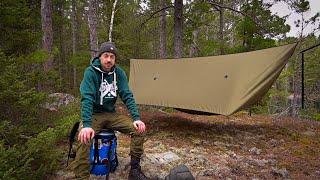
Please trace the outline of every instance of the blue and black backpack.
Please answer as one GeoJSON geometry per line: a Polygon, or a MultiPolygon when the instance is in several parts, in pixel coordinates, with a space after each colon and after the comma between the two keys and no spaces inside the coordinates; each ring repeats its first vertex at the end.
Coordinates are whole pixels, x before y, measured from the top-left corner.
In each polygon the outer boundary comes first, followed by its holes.
{"type": "MultiPolygon", "coordinates": [[[[111,173],[115,171],[118,165],[117,152],[116,153],[117,143],[117,139],[113,130],[109,130],[105,131],[101,131],[94,136],[92,143],[90,147],[89,161],[90,165],[90,173],[96,175],[100,176],[104,175],[108,176],[110,172],[111,173]]],[[[75,140],[75,136],[78,130],[80,122],[76,122],[78,123],[75,123],[70,133],[69,138],[69,150],[67,163],[67,167],[68,165],[69,158],[75,158],[76,154],[76,152],[72,151],[72,147],[73,143],[75,140]]]]}
{"type": "Polygon", "coordinates": [[[117,143],[117,139],[115,135],[114,131],[102,131],[95,135],[95,136],[91,145],[90,152],[90,159],[91,171],[90,169],[91,174],[98,175],[108,175],[111,171],[111,173],[115,171],[118,165],[117,153],[116,151],[117,143]]]}

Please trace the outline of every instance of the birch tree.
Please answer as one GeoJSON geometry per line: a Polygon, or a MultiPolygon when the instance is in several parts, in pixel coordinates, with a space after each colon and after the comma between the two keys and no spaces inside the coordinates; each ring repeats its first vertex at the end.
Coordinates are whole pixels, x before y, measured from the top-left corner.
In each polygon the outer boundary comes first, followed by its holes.
{"type": "Polygon", "coordinates": [[[113,4],[112,13],[110,22],[109,37],[109,42],[112,42],[112,37],[113,25],[114,19],[115,9],[117,4],[117,0],[115,0],[113,4]]]}

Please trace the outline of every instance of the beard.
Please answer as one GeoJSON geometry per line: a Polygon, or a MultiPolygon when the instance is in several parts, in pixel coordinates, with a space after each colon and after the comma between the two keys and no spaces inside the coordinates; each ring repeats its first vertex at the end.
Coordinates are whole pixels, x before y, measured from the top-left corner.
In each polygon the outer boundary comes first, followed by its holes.
{"type": "Polygon", "coordinates": [[[109,62],[104,64],[103,65],[103,70],[108,71],[112,70],[110,69],[115,65],[113,63],[109,62]]]}

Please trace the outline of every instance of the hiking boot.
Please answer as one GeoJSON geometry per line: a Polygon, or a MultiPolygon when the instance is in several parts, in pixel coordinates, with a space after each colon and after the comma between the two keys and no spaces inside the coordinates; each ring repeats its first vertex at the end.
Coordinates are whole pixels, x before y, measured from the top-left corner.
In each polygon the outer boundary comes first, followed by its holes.
{"type": "Polygon", "coordinates": [[[133,168],[132,170],[132,167],[129,173],[128,180],[150,180],[150,178],[146,177],[142,171],[141,172],[141,168],[140,166],[137,168],[133,168]]]}

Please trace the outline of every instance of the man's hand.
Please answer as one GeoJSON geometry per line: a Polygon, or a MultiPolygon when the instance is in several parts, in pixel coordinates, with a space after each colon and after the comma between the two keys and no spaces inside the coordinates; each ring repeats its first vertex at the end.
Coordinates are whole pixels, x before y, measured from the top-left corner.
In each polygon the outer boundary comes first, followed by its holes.
{"type": "Polygon", "coordinates": [[[134,127],[139,133],[143,133],[146,129],[146,127],[144,123],[144,122],[141,121],[141,120],[137,120],[133,122],[134,127]]]}
{"type": "Polygon", "coordinates": [[[92,128],[88,127],[84,128],[82,128],[79,133],[78,138],[79,141],[80,139],[80,142],[85,144],[89,143],[92,138],[94,137],[95,133],[95,132],[92,128]]]}

